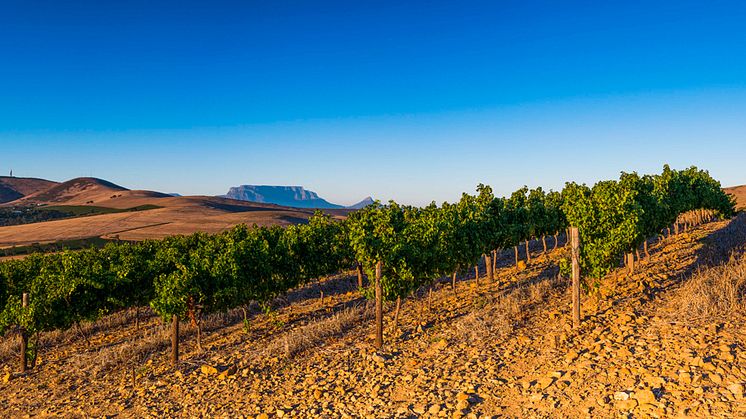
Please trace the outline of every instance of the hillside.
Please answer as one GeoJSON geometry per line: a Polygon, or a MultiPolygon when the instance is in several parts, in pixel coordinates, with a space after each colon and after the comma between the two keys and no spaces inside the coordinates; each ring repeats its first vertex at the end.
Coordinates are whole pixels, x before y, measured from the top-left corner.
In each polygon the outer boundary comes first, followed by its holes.
{"type": "Polygon", "coordinates": [[[133,191],[105,180],[96,178],[76,178],[62,183],[56,184],[49,188],[26,196],[7,205],[93,205],[115,208],[133,207],[131,200],[141,198],[162,198],[170,195],[149,191],[133,191]]]}
{"type": "MultiPolygon", "coordinates": [[[[121,200],[113,199],[109,206],[119,205],[128,208],[145,205],[155,205],[157,208],[133,212],[122,212],[4,227],[0,227],[0,249],[15,246],[26,246],[36,243],[51,243],[68,240],[96,237],[127,240],[140,240],[158,238],[178,234],[189,234],[199,231],[213,233],[225,230],[238,224],[276,225],[285,225],[305,222],[312,214],[314,210],[282,207],[276,205],[251,203],[215,197],[199,196],[177,197],[151,197],[125,196],[126,190],[121,200]]],[[[344,210],[330,210],[333,216],[344,216],[344,210]]]]}
{"type": "Polygon", "coordinates": [[[29,195],[45,190],[56,185],[58,183],[42,179],[31,178],[0,176],[0,204],[13,201],[23,197],[29,195]]]}
{"type": "MultiPolygon", "coordinates": [[[[198,196],[174,196],[153,191],[131,190],[102,179],[92,178],[77,178],[61,183],[42,181],[37,184],[51,186],[6,203],[6,207],[30,206],[53,210],[48,213],[66,212],[86,216],[0,227],[0,249],[16,246],[29,246],[36,243],[52,243],[101,237],[107,239],[139,240],[157,238],[178,234],[188,234],[199,231],[211,233],[222,231],[240,223],[263,225],[285,225],[305,222],[313,213],[312,209],[290,208],[272,204],[249,202],[220,197],[198,196]],[[144,210],[127,211],[140,208],[144,210]]],[[[344,209],[328,209],[329,213],[336,217],[344,217],[348,211],[344,209]]],[[[31,188],[26,187],[23,191],[32,192],[31,188]]]]}
{"type": "MultiPolygon", "coordinates": [[[[510,249],[500,256],[495,282],[461,277],[453,291],[445,280],[404,300],[397,327],[393,323],[393,306],[386,306],[386,350],[374,351],[372,311],[357,291],[351,277],[343,275],[305,286],[274,302],[272,312],[265,315],[256,307],[250,308],[248,325],[243,325],[241,309],[204,319],[203,352],[195,348],[194,329],[184,322],[183,363],[175,369],[167,365],[168,328],[150,312],[136,327],[134,310],[120,313],[74,330],[44,334],[39,366],[25,375],[7,372],[0,386],[0,408],[8,414],[150,417],[194,416],[257,417],[463,417],[743,417],[746,374],[746,315],[743,309],[746,231],[746,219],[743,215],[732,220],[710,223],[651,245],[651,259],[643,261],[633,275],[619,268],[601,280],[597,292],[583,298],[581,328],[571,329],[568,282],[557,277],[556,262],[568,252],[567,246],[542,255],[540,242],[533,242],[534,261],[525,270],[514,268],[510,249]],[[735,295],[717,291],[736,288],[735,295]]],[[[0,344],[0,361],[15,360],[15,340],[7,339],[0,344]]]]}
{"type": "Polygon", "coordinates": [[[724,188],[724,191],[734,196],[736,200],[736,207],[742,209],[746,209],[746,185],[740,185],[742,186],[737,186],[726,188],[724,188]]]}

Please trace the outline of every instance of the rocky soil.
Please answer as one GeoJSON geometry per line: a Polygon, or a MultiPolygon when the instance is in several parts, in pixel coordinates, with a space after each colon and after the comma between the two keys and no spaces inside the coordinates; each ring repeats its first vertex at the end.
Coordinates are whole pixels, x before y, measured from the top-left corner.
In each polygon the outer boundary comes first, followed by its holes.
{"type": "MultiPolygon", "coordinates": [[[[746,417],[744,389],[746,382],[746,314],[739,309],[701,310],[701,300],[693,300],[686,285],[692,278],[715,274],[719,266],[745,267],[746,216],[708,224],[651,245],[651,258],[641,260],[632,274],[621,268],[594,284],[593,291],[583,294],[582,327],[571,328],[568,280],[558,277],[557,260],[566,255],[566,247],[542,255],[538,246],[528,266],[511,267],[512,250],[504,253],[495,280],[462,278],[454,291],[446,280],[405,300],[395,326],[393,306],[387,307],[384,351],[374,351],[371,310],[352,285],[352,277],[339,276],[291,293],[268,315],[250,309],[247,325],[240,310],[206,320],[202,351],[197,350],[188,324],[180,367],[174,369],[167,364],[167,333],[161,321],[148,313],[136,328],[132,312],[118,314],[78,330],[48,335],[36,369],[23,376],[11,372],[12,358],[6,356],[0,384],[0,409],[5,416],[130,417],[495,417],[746,417]]],[[[12,336],[0,343],[0,349],[10,352],[12,336]]]]}

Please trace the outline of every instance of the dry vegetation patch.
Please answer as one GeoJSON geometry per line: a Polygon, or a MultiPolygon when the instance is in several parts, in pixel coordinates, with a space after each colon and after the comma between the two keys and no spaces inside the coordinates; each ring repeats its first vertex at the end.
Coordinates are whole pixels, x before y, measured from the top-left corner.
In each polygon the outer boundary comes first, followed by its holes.
{"type": "Polygon", "coordinates": [[[729,317],[741,312],[746,308],[746,257],[742,255],[731,254],[731,260],[724,264],[704,269],[699,269],[689,280],[684,283],[671,300],[671,316],[680,320],[691,321],[707,321],[719,318],[729,317]]]}

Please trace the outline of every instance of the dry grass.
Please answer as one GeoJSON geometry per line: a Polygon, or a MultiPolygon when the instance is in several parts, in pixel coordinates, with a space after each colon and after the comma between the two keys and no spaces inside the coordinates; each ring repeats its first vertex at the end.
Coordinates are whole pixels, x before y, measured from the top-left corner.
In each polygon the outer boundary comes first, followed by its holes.
{"type": "Polygon", "coordinates": [[[678,289],[670,304],[671,316],[681,321],[706,321],[728,317],[746,308],[746,257],[742,252],[737,256],[733,252],[729,261],[723,264],[704,269],[700,269],[678,289]]]}
{"type": "MultiPolygon", "coordinates": [[[[41,333],[39,335],[39,348],[42,355],[51,348],[63,345],[67,345],[95,337],[97,334],[114,331],[134,324],[136,313],[135,309],[129,309],[120,311],[104,317],[96,321],[80,323],[79,327],[74,327],[64,330],[57,330],[41,333]]],[[[15,333],[10,333],[0,340],[0,363],[4,364],[12,362],[18,358],[18,335],[15,333]]],[[[149,308],[140,309],[139,317],[141,322],[145,322],[155,316],[149,308]]]]}
{"type": "Polygon", "coordinates": [[[372,318],[374,313],[372,309],[361,306],[345,309],[327,318],[322,319],[297,328],[274,339],[265,346],[260,356],[266,357],[280,355],[286,359],[290,359],[311,348],[317,348],[323,345],[329,338],[342,336],[350,329],[372,318]]]}
{"type": "Polygon", "coordinates": [[[485,336],[491,336],[498,337],[507,335],[515,330],[528,319],[532,311],[549,298],[552,291],[565,286],[567,281],[563,281],[557,277],[550,277],[528,283],[519,284],[514,288],[501,293],[494,297],[487,303],[454,322],[453,327],[463,339],[473,341],[481,339],[485,336]]]}

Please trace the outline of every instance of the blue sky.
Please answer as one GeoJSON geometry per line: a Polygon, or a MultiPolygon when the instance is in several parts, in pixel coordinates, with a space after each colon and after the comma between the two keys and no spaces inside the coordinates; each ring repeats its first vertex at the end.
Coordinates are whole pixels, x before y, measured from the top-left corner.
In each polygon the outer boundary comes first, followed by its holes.
{"type": "Polygon", "coordinates": [[[220,194],[236,184],[301,184],[331,201],[348,204],[370,195],[415,204],[455,199],[481,182],[491,184],[499,195],[524,185],[558,189],[568,180],[587,182],[616,177],[621,170],[658,171],[665,162],[680,168],[693,164],[707,169],[725,185],[746,184],[746,34],[746,5],[740,2],[469,2],[328,2],[314,1],[110,2],[2,1],[0,13],[0,171],[59,180],[92,175],[129,187],[193,194],[220,194]]]}

